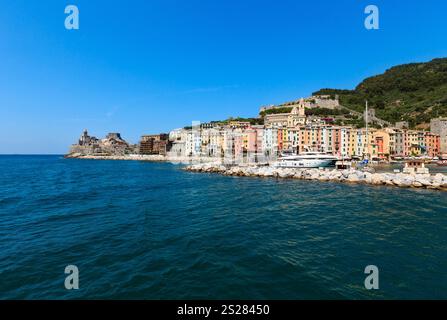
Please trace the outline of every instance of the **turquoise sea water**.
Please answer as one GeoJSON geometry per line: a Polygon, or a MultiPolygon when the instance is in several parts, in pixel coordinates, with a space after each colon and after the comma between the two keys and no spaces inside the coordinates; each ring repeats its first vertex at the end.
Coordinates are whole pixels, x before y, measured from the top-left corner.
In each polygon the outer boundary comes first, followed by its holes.
{"type": "Polygon", "coordinates": [[[167,163],[79,160],[66,160],[58,156],[0,156],[0,299],[66,299],[83,298],[106,299],[169,299],[192,298],[219,299],[306,299],[447,298],[447,197],[445,192],[335,183],[236,177],[184,172],[180,166],[167,163]],[[364,288],[364,267],[376,264],[380,271],[380,290],[369,291],[364,288]],[[69,291],[64,288],[65,266],[75,264],[80,271],[80,290],[69,291]]]}

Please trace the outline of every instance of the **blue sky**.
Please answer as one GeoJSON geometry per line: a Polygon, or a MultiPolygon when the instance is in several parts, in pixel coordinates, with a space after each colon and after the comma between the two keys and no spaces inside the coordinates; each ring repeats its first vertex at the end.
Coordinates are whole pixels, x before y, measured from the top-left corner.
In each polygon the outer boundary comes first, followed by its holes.
{"type": "Polygon", "coordinates": [[[120,132],[124,138],[135,143],[141,134],[156,133],[187,125],[193,120],[207,121],[236,116],[256,116],[260,106],[287,101],[306,96],[323,87],[352,88],[365,77],[379,73],[396,64],[424,61],[437,57],[447,57],[447,2],[443,0],[419,1],[388,0],[384,1],[343,0],[336,1],[203,0],[174,1],[168,0],[129,0],[125,1],[81,0],[12,1],[0,0],[0,153],[65,153],[85,128],[100,138],[108,132],[120,132]],[[364,8],[371,3],[380,8],[380,30],[369,31],[364,28],[364,8]],[[80,30],[70,32],[64,28],[65,8],[69,4],[77,5],[80,11],[80,30]]]}

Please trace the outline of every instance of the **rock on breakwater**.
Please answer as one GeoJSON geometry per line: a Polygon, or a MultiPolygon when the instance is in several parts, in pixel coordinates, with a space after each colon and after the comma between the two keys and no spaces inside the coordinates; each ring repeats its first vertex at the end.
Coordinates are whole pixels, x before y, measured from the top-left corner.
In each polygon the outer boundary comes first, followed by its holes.
{"type": "Polygon", "coordinates": [[[162,161],[166,161],[166,157],[165,157],[161,155],[140,155],[136,154],[132,155],[85,155],[78,153],[73,153],[63,156],[67,159],[77,159],[100,160],[125,160],[148,161],[155,161],[153,162],[162,161]]]}
{"type": "Polygon", "coordinates": [[[98,160],[117,160],[128,161],[132,160],[137,161],[160,162],[164,162],[183,163],[187,164],[192,163],[211,162],[215,162],[215,158],[199,157],[179,157],[175,156],[155,155],[142,155],[138,154],[118,155],[87,155],[79,153],[71,153],[64,156],[64,158],[69,159],[75,159],[98,160]]]}
{"type": "Polygon", "coordinates": [[[354,183],[364,183],[374,185],[386,185],[407,188],[420,188],[433,189],[447,191],[447,176],[440,173],[434,175],[426,174],[383,173],[373,173],[361,171],[353,169],[342,170],[332,169],[323,169],[311,168],[307,169],[289,168],[277,168],[270,166],[256,166],[252,165],[242,166],[226,166],[220,163],[201,163],[187,166],[184,170],[194,172],[217,173],[232,176],[261,177],[291,178],[296,179],[307,180],[328,181],[354,183]]]}

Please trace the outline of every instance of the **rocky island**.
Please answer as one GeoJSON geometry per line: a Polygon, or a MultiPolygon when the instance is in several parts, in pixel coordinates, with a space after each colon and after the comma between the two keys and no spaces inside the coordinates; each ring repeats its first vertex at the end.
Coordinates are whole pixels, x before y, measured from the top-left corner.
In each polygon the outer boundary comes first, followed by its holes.
{"type": "Polygon", "coordinates": [[[89,135],[87,130],[84,130],[83,133],[76,144],[71,145],[69,153],[65,157],[67,158],[100,157],[123,156],[135,153],[138,153],[138,145],[133,145],[127,142],[121,137],[120,133],[109,133],[103,140],[89,135]]]}
{"type": "Polygon", "coordinates": [[[151,151],[157,142],[151,141],[145,141],[138,144],[132,144],[123,139],[120,133],[108,133],[104,139],[99,139],[96,137],[89,135],[87,130],[84,130],[77,143],[72,145],[71,146],[69,151],[64,157],[68,159],[116,160],[155,161],[153,162],[162,161],[185,162],[203,162],[210,161],[203,157],[189,157],[178,155],[166,155],[166,148],[163,152],[158,148],[155,153],[151,151]],[[148,145],[150,146],[148,153],[147,151],[148,145]]]}

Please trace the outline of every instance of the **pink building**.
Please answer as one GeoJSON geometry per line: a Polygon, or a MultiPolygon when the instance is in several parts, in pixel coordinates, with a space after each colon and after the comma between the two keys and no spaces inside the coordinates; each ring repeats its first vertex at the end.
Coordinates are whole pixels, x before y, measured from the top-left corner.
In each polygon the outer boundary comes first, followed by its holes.
{"type": "Polygon", "coordinates": [[[263,153],[262,144],[263,141],[264,127],[263,125],[259,125],[257,126],[252,126],[252,127],[256,132],[256,152],[259,153],[263,153]]]}
{"type": "Polygon", "coordinates": [[[244,138],[242,133],[240,132],[236,132],[234,136],[233,144],[234,146],[234,151],[233,153],[236,159],[243,156],[244,148],[244,138]]]}
{"type": "Polygon", "coordinates": [[[257,151],[257,131],[256,129],[248,128],[250,129],[246,129],[243,136],[244,136],[244,150],[249,153],[256,153],[257,151]]]}

